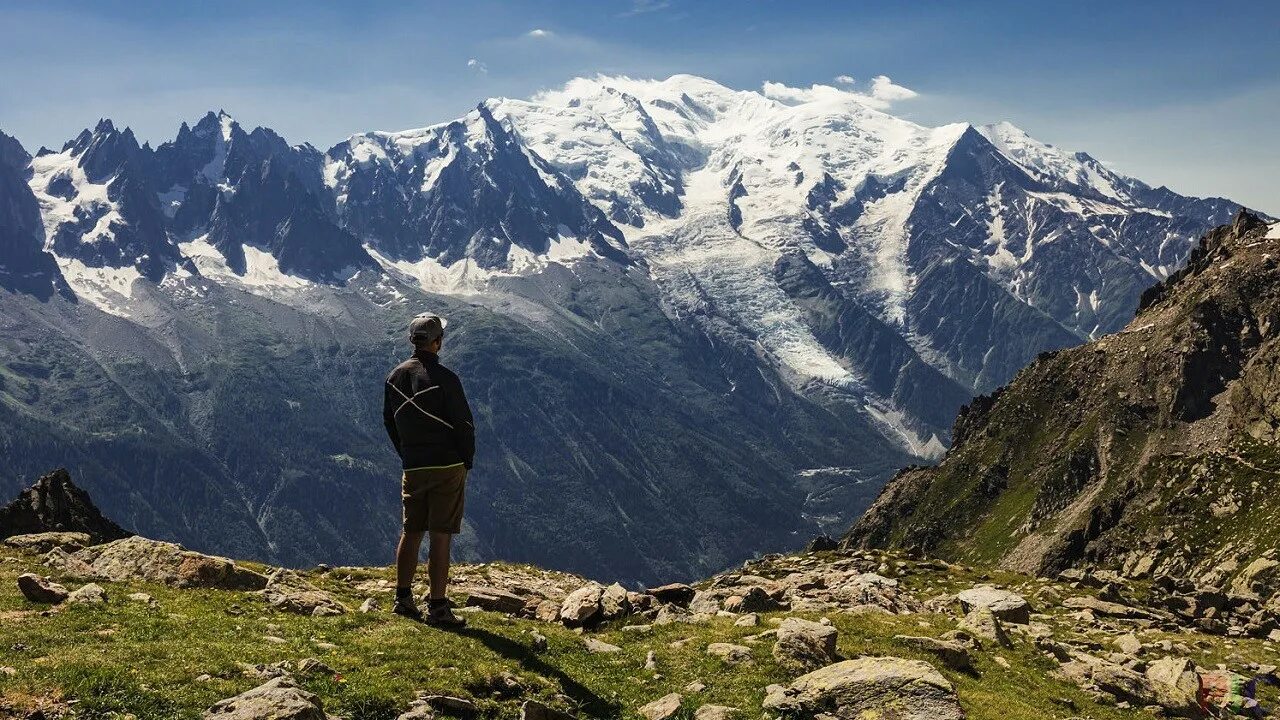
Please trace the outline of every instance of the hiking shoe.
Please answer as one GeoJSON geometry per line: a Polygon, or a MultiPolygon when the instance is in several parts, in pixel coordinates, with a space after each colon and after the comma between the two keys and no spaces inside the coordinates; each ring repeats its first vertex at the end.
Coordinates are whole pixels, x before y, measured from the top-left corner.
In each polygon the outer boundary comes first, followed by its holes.
{"type": "Polygon", "coordinates": [[[424,621],[424,615],[417,606],[412,597],[405,597],[401,598],[396,598],[392,609],[392,613],[400,615],[419,622],[424,621]]]}
{"type": "Polygon", "coordinates": [[[455,615],[452,611],[450,601],[446,599],[435,600],[428,600],[428,610],[425,620],[427,624],[444,628],[463,628],[466,624],[466,620],[455,615]]]}

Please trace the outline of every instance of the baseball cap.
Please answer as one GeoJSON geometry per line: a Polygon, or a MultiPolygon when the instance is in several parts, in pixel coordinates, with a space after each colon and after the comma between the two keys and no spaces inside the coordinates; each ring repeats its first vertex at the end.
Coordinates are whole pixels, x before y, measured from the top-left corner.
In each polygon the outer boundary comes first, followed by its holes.
{"type": "Polygon", "coordinates": [[[410,341],[419,340],[431,342],[443,336],[447,321],[436,315],[428,313],[418,315],[411,320],[409,327],[410,341]]]}

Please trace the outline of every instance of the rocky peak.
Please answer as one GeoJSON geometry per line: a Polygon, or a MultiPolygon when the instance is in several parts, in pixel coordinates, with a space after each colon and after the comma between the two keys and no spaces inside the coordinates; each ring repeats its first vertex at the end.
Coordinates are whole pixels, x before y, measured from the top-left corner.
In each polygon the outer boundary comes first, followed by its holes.
{"type": "Polygon", "coordinates": [[[86,492],[74,484],[67,470],[61,468],[41,477],[32,487],[21,492],[15,500],[0,508],[0,538],[29,534],[52,532],[76,532],[88,534],[95,544],[129,537],[131,534],[103,516],[86,492]]]}

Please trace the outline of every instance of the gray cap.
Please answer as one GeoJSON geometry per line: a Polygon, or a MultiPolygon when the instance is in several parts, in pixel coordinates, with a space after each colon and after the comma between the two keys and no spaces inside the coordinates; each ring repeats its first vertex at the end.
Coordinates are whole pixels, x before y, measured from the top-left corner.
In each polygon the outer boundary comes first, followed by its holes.
{"type": "Polygon", "coordinates": [[[436,315],[428,313],[423,313],[413,318],[409,326],[409,334],[411,342],[418,341],[432,342],[443,336],[447,322],[442,318],[436,315]]]}

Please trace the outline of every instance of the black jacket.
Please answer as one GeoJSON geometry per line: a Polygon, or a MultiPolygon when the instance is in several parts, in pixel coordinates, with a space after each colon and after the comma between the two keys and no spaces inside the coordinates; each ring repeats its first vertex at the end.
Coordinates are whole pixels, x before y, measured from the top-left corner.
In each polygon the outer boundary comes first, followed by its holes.
{"type": "Polygon", "coordinates": [[[460,380],[453,372],[441,365],[436,354],[420,350],[390,373],[384,387],[384,422],[389,436],[402,460],[404,469],[452,465],[461,462],[470,470],[474,455],[474,431],[473,418],[460,380]]]}

